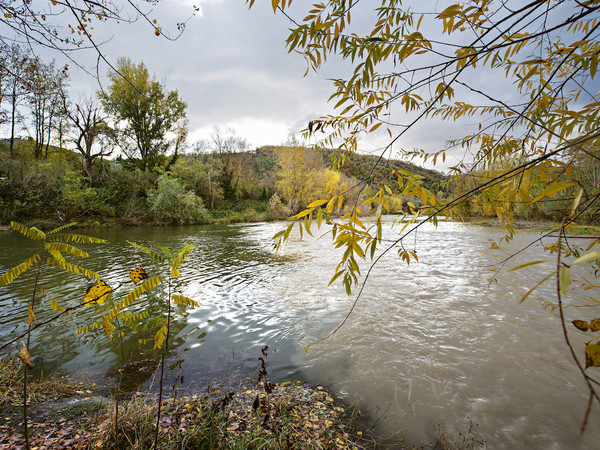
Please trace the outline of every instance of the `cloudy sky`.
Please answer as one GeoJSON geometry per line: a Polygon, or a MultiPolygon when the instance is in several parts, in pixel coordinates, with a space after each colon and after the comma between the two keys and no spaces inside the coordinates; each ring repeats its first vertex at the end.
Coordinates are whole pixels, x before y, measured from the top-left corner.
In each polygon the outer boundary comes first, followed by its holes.
{"type": "MultiPolygon", "coordinates": [[[[327,74],[310,74],[303,78],[306,67],[302,56],[287,53],[284,42],[290,22],[280,15],[275,15],[266,2],[258,1],[250,11],[242,0],[201,0],[198,4],[201,10],[189,20],[184,34],[174,42],[155,36],[152,27],[142,21],[131,24],[101,24],[95,31],[94,39],[102,40],[111,39],[102,46],[103,53],[114,63],[118,57],[126,56],[137,62],[143,61],[151,72],[171,90],[176,89],[188,104],[187,114],[190,124],[190,141],[208,137],[214,127],[233,128],[238,136],[246,138],[253,146],[284,143],[290,133],[297,133],[313,118],[330,111],[326,101],[331,92],[331,84],[326,78],[327,74]]],[[[151,15],[168,32],[176,33],[176,23],[188,17],[192,11],[192,2],[184,0],[170,0],[161,4],[151,15]]],[[[97,81],[74,68],[71,75],[71,93],[73,98],[98,90],[97,81]]],[[[94,65],[94,55],[90,52],[87,65],[94,65]]],[[[108,69],[104,66],[103,77],[108,69]]]]}
{"type": "MultiPolygon", "coordinates": [[[[306,65],[301,55],[286,52],[285,41],[292,23],[282,14],[274,14],[269,0],[256,0],[254,7],[249,11],[244,0],[163,0],[147,17],[156,20],[166,34],[177,34],[176,24],[187,19],[194,11],[193,4],[200,8],[190,19],[182,36],[174,41],[155,36],[153,26],[141,19],[132,23],[96,22],[92,33],[96,42],[104,42],[100,48],[110,63],[115,64],[119,57],[128,57],[135,62],[143,61],[151,73],[171,90],[176,89],[188,105],[187,113],[190,131],[189,142],[208,138],[215,127],[234,129],[237,136],[244,138],[254,147],[283,144],[291,134],[298,134],[311,119],[333,112],[327,101],[333,90],[330,78],[347,78],[350,72],[348,63],[332,57],[319,73],[309,72],[305,77],[306,65]]],[[[398,141],[388,155],[397,157],[400,147],[409,151],[419,147],[431,152],[442,149],[446,141],[466,135],[478,127],[478,117],[456,122],[444,123],[432,120],[420,123],[398,141]]],[[[512,102],[509,92],[514,91],[504,74],[478,69],[464,74],[464,79],[488,92],[502,93],[504,101],[512,102]]],[[[70,64],[70,94],[74,102],[83,95],[92,96],[98,89],[98,80],[70,64]]],[[[371,135],[360,142],[360,151],[377,153],[390,141],[382,126],[380,134],[371,135]]],[[[353,13],[352,26],[360,28],[373,20],[372,4],[362,2],[353,13]]],[[[92,50],[76,52],[74,56],[81,65],[93,68],[98,55],[92,50]]],[[[300,21],[304,16],[309,2],[301,0],[295,2],[288,14],[300,21]]],[[[400,105],[393,105],[394,122],[405,123],[411,120],[400,109],[400,105]]],[[[63,54],[40,50],[44,60],[56,59],[59,64],[66,62],[63,54]]],[[[441,168],[446,168],[457,163],[465,154],[457,149],[441,168]]],[[[439,11],[445,7],[445,2],[432,2],[421,7],[439,11]]],[[[100,83],[106,83],[107,64],[100,65],[100,83]]],[[[66,13],[54,20],[72,20],[66,13]]],[[[467,30],[464,39],[471,40],[473,35],[467,30]]],[[[423,28],[432,28],[425,22],[423,28]]]]}
{"type": "MultiPolygon", "coordinates": [[[[96,42],[102,42],[101,51],[113,65],[119,57],[129,57],[135,62],[143,61],[151,72],[171,90],[176,89],[188,105],[187,113],[190,128],[189,143],[208,138],[215,127],[232,128],[238,136],[246,139],[252,147],[283,144],[292,133],[298,135],[310,120],[334,111],[327,100],[333,91],[331,78],[348,76],[349,64],[332,58],[319,73],[310,72],[304,77],[307,67],[302,55],[287,52],[285,41],[292,23],[282,15],[273,13],[269,1],[258,0],[250,11],[243,0],[168,0],[160,3],[147,17],[157,20],[165,33],[177,34],[176,24],[190,17],[196,4],[200,9],[189,19],[184,33],[175,41],[155,36],[153,27],[142,19],[132,23],[95,22],[92,34],[96,42]]],[[[419,147],[429,150],[439,149],[449,137],[458,137],[466,131],[451,127],[430,123],[418,128],[400,141],[390,154],[395,157],[400,147],[411,149],[419,147]]],[[[70,63],[70,92],[72,100],[95,94],[99,81],[70,63]]],[[[382,133],[361,141],[361,151],[378,153],[389,139],[382,133]]],[[[82,66],[95,67],[97,55],[93,50],[76,52],[74,56],[82,66]]],[[[67,61],[63,55],[42,49],[40,53],[45,60],[55,59],[59,65],[67,61]]],[[[298,2],[297,10],[291,9],[289,14],[300,21],[306,11],[304,2],[298,2]]],[[[101,63],[100,82],[106,83],[107,64],[101,63]]],[[[360,15],[353,17],[353,23],[360,25],[362,19],[360,15]]],[[[62,19],[73,21],[67,14],[62,19]]]]}

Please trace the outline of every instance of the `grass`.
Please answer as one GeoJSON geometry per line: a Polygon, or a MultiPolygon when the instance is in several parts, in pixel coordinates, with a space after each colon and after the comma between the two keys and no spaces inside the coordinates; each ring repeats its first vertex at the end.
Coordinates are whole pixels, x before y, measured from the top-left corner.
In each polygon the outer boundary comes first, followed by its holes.
{"type": "MultiPolygon", "coordinates": [[[[341,405],[322,387],[287,381],[277,385],[266,382],[251,387],[241,386],[234,389],[210,388],[206,393],[166,399],[163,406],[159,435],[159,448],[166,449],[324,449],[372,449],[386,444],[386,440],[377,440],[368,432],[355,428],[358,417],[357,407],[341,405]]],[[[138,393],[120,403],[118,431],[115,431],[115,403],[94,397],[84,397],[92,392],[80,384],[72,383],[63,377],[32,382],[32,401],[52,400],[67,395],[60,401],[35,404],[31,411],[30,440],[32,448],[127,449],[138,450],[151,448],[153,444],[157,409],[156,395],[147,393],[138,393]]],[[[0,360],[0,408],[2,419],[8,420],[7,416],[13,416],[10,422],[0,423],[0,448],[21,448],[23,441],[18,425],[21,409],[20,360],[0,360]]],[[[406,445],[400,437],[389,437],[390,448],[458,450],[486,447],[475,435],[475,425],[470,421],[468,431],[450,437],[447,431],[439,429],[433,445],[406,445]]]]}
{"type": "MultiPolygon", "coordinates": [[[[321,388],[312,388],[300,383],[287,382],[274,387],[268,395],[263,390],[243,387],[234,392],[214,390],[210,393],[166,400],[164,407],[159,440],[167,448],[196,449],[212,449],[216,448],[239,449],[258,448],[273,449],[338,448],[363,448],[351,439],[347,428],[349,424],[343,407],[334,405],[331,395],[321,388]]],[[[151,445],[154,429],[156,405],[152,397],[139,395],[132,398],[119,412],[119,441],[122,447],[133,449],[147,448],[151,445]]],[[[107,449],[117,449],[114,427],[114,405],[102,417],[97,430],[90,440],[107,449]]]]}
{"type": "MultiPolygon", "coordinates": [[[[8,404],[15,405],[22,405],[22,396],[23,388],[22,379],[23,375],[22,364],[17,358],[9,359],[0,359],[0,406],[8,404]]],[[[28,386],[28,403],[36,403],[50,399],[55,399],[76,393],[81,387],[69,382],[66,377],[58,376],[48,378],[29,381],[28,386]]]]}

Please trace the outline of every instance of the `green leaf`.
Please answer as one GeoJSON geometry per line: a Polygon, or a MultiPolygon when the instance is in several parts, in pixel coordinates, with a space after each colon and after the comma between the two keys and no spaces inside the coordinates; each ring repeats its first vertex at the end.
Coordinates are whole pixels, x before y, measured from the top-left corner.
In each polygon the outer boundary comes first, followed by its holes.
{"type": "Polygon", "coordinates": [[[585,254],[579,258],[578,258],[572,263],[573,265],[587,262],[594,261],[600,258],[600,250],[596,250],[585,254]]]}
{"type": "Polygon", "coordinates": [[[166,261],[166,257],[150,249],[129,241],[125,241],[128,243],[139,250],[140,250],[148,255],[154,260],[160,263],[164,263],[166,261]]]}
{"type": "Polygon", "coordinates": [[[560,290],[563,295],[566,295],[569,289],[570,283],[571,281],[569,268],[565,267],[565,268],[561,269],[559,273],[559,286],[560,290]]]}

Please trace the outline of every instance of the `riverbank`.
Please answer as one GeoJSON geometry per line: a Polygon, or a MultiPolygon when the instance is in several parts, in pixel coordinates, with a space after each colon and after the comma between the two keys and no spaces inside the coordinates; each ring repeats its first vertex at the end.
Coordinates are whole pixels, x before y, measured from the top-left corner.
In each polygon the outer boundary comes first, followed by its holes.
{"type": "MultiPolygon", "coordinates": [[[[411,450],[450,450],[481,448],[486,444],[476,438],[473,422],[465,433],[454,439],[439,427],[433,444],[406,444],[398,435],[387,438],[375,437],[369,429],[361,428],[360,413],[356,405],[345,405],[322,386],[312,386],[300,381],[286,381],[278,384],[274,383],[231,386],[209,384],[204,392],[168,396],[163,399],[159,434],[160,448],[175,449],[246,449],[250,448],[291,449],[319,448],[324,449],[362,449],[399,448],[411,450]]],[[[146,449],[151,447],[155,436],[157,397],[155,393],[122,394],[118,409],[118,428],[115,428],[115,403],[112,388],[75,381],[65,376],[57,376],[30,382],[28,407],[30,448],[38,450],[89,449],[146,449]]],[[[0,450],[21,450],[25,448],[23,429],[22,389],[20,363],[16,360],[0,360],[0,450]]]]}
{"type": "MultiPolygon", "coordinates": [[[[163,400],[159,437],[161,448],[195,449],[204,448],[323,448],[358,449],[375,447],[375,443],[366,438],[367,434],[355,428],[356,408],[346,406],[335,400],[329,392],[320,386],[310,386],[299,381],[287,381],[279,384],[240,385],[235,388],[209,385],[207,392],[168,397],[163,400]]],[[[39,449],[150,448],[154,440],[157,406],[156,394],[138,392],[119,403],[118,428],[115,428],[115,402],[98,385],[89,386],[61,378],[30,383],[29,418],[30,447],[39,449]]],[[[24,449],[24,439],[22,433],[22,389],[19,364],[14,361],[0,362],[3,382],[0,386],[0,449],[24,449]]]]}

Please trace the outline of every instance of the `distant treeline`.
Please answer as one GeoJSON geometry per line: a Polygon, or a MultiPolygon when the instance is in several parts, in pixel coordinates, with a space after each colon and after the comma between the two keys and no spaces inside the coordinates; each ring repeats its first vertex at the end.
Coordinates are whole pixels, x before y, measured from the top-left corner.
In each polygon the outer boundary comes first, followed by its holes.
{"type": "MultiPolygon", "coordinates": [[[[424,177],[423,182],[430,190],[444,194],[441,186],[446,177],[438,172],[421,168],[410,163],[392,160],[381,160],[365,184],[378,157],[367,155],[351,155],[338,171],[329,167],[329,152],[312,149],[299,145],[269,146],[250,151],[207,151],[199,149],[183,154],[161,157],[152,168],[144,170],[133,159],[99,159],[93,166],[92,175],[78,152],[50,146],[44,157],[36,157],[34,139],[15,141],[12,158],[6,141],[0,142],[0,220],[3,225],[15,220],[27,223],[53,224],[74,221],[91,224],[179,224],[258,221],[281,219],[299,212],[314,200],[329,198],[343,193],[344,200],[334,212],[341,215],[386,184],[393,191],[390,206],[391,212],[401,212],[407,201],[400,196],[401,190],[394,173],[399,170],[410,170],[424,177]]],[[[370,206],[361,204],[361,212],[368,214],[370,206]]]]}

